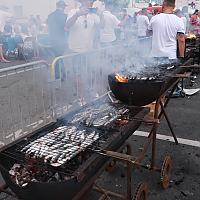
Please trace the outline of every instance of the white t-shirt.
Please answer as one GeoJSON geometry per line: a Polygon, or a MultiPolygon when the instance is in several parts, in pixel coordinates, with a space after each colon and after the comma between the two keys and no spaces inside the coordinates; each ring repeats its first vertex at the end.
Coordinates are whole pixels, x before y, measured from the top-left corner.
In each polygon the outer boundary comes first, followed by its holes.
{"type": "Polygon", "coordinates": [[[152,42],[152,47],[151,56],[154,57],[167,57],[170,59],[176,59],[177,57],[177,33],[184,33],[185,35],[185,31],[183,22],[180,18],[173,14],[168,14],[162,13],[152,17],[148,29],[153,31],[152,42]]]}
{"type": "Polygon", "coordinates": [[[147,16],[143,15],[138,15],[137,18],[137,23],[138,33],[138,37],[141,37],[146,36],[149,24],[149,20],[147,16]]]}
{"type": "MultiPolygon", "coordinates": [[[[70,28],[69,32],[68,43],[70,49],[75,52],[82,53],[89,51],[93,49],[94,38],[95,30],[96,24],[97,26],[100,22],[100,18],[95,14],[91,13],[88,14],[83,16],[78,17],[78,18],[74,25],[70,28]]],[[[72,9],[68,16],[68,20],[74,15],[75,15],[78,10],[79,12],[79,9],[72,9]]]]}
{"type": "Polygon", "coordinates": [[[116,40],[115,29],[116,28],[117,28],[120,23],[120,22],[117,18],[117,17],[113,15],[110,11],[105,11],[103,12],[104,24],[104,28],[100,30],[100,41],[103,43],[107,43],[112,42],[116,40]]]}

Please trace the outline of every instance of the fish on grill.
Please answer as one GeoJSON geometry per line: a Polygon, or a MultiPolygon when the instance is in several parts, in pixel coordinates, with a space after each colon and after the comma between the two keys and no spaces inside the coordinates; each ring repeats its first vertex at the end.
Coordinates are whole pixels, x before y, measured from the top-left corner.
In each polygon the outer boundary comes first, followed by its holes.
{"type": "Polygon", "coordinates": [[[84,109],[80,112],[76,114],[72,117],[71,123],[76,123],[83,124],[89,127],[92,126],[97,127],[106,126],[113,121],[119,117],[120,115],[126,113],[124,112],[128,112],[128,110],[124,105],[117,108],[112,105],[113,104],[107,103],[105,103],[99,106],[100,107],[95,106],[89,107],[91,108],[84,109]]]}
{"type": "Polygon", "coordinates": [[[94,131],[89,132],[85,130],[79,130],[77,127],[73,126],[62,126],[64,127],[60,127],[53,131],[31,142],[21,149],[21,152],[34,158],[39,158],[44,160],[44,162],[48,162],[52,166],[56,167],[60,166],[64,164],[69,160],[70,160],[82,151],[99,139],[99,134],[94,131]]]}
{"type": "Polygon", "coordinates": [[[132,117],[143,118],[147,113],[149,109],[141,108],[129,108],[117,102],[111,104],[111,99],[107,94],[97,100],[66,114],[63,118],[54,123],[49,125],[43,129],[21,139],[1,152],[0,155],[1,160],[0,167],[1,173],[9,187],[20,199],[33,200],[45,200],[43,199],[53,200],[57,199],[62,200],[67,199],[82,199],[82,196],[79,198],[78,195],[81,191],[86,191],[92,180],[96,179],[102,171],[105,164],[110,160],[107,157],[98,155],[96,152],[102,150],[116,151],[122,147],[125,142],[139,126],[141,122],[131,120],[125,125],[117,125],[117,120],[111,121],[117,117],[122,118],[124,112],[128,120],[128,116],[132,117]],[[90,126],[85,125],[83,120],[77,121],[72,124],[71,120],[76,118],[84,118],[86,110],[91,119],[90,126]],[[109,126],[101,127],[95,127],[94,123],[101,123],[96,120],[101,119],[103,124],[109,121],[109,126]],[[108,120],[104,120],[105,115],[109,117],[108,120]],[[95,109],[95,114],[91,114],[95,109]],[[100,117],[97,118],[99,112],[100,117]]]}

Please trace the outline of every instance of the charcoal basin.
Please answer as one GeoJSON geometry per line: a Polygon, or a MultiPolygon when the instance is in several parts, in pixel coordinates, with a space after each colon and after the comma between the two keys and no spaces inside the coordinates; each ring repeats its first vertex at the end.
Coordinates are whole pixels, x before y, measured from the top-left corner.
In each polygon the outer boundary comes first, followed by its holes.
{"type": "Polygon", "coordinates": [[[160,95],[165,82],[164,80],[136,80],[138,79],[130,80],[126,83],[120,82],[118,82],[115,77],[115,74],[111,74],[108,76],[108,80],[110,88],[115,97],[122,102],[128,105],[135,106],[144,106],[149,104],[156,100],[160,95]]]}
{"type": "MultiPolygon", "coordinates": [[[[95,166],[98,168],[94,168],[83,181],[79,182],[78,182],[76,178],[71,179],[66,181],[51,183],[33,182],[28,185],[28,186],[23,188],[19,186],[12,181],[10,176],[8,172],[8,163],[11,164],[9,167],[14,163],[12,160],[8,161],[8,158],[6,158],[7,162],[3,161],[3,165],[0,165],[0,167],[1,173],[3,177],[7,184],[18,197],[19,199],[26,200],[67,200],[65,199],[72,200],[77,194],[77,193],[81,191],[84,186],[88,183],[91,177],[93,177],[97,169],[102,167],[101,166],[104,164],[105,160],[101,160],[104,161],[95,166]]],[[[87,186],[89,187],[93,186],[91,185],[92,186],[87,186]]]]}

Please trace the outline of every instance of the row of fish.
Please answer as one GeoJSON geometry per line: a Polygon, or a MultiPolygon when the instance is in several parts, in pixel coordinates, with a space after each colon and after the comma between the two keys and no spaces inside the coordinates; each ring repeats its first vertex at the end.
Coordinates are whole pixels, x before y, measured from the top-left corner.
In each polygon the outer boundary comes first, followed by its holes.
{"type": "Polygon", "coordinates": [[[21,149],[21,152],[25,153],[25,154],[35,158],[40,158],[44,160],[44,162],[47,162],[56,167],[64,164],[68,161],[70,160],[82,151],[83,151],[89,146],[99,139],[99,133],[98,133],[94,131],[89,132],[85,130],[79,130],[77,127],[73,126],[62,126],[51,132],[41,137],[40,137],[27,145],[21,149]]]}
{"type": "Polygon", "coordinates": [[[98,109],[94,107],[89,107],[74,115],[72,118],[71,122],[74,123],[81,123],[87,126],[91,126],[95,127],[106,126],[116,119],[121,115],[129,111],[123,106],[117,108],[113,106],[109,103],[104,103],[106,104],[102,104],[98,109]]]}

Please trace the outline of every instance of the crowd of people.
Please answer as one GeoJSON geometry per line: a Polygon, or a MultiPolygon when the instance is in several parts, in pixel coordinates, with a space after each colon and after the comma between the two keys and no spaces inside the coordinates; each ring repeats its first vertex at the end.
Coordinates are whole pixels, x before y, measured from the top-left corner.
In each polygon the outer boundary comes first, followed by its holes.
{"type": "MultiPolygon", "coordinates": [[[[66,12],[67,4],[62,0],[61,0],[56,3],[56,10],[49,15],[46,21],[42,22],[39,15],[35,16],[30,16],[29,20],[25,23],[19,22],[5,12],[0,12],[0,60],[3,62],[8,62],[9,54],[16,53],[15,50],[19,50],[23,45],[26,38],[32,38],[33,56],[38,57],[39,53],[38,41],[39,35],[43,34],[47,35],[45,39],[52,49],[55,57],[71,52],[84,53],[90,51],[95,48],[113,45],[119,38],[117,31],[121,31],[120,39],[125,39],[124,35],[124,30],[130,29],[131,26],[137,29],[137,38],[143,38],[152,35],[152,53],[154,57],[166,56],[164,52],[172,50],[175,52],[177,37],[180,42],[183,34],[189,33],[200,34],[200,13],[197,9],[190,17],[185,10],[175,9],[175,0],[165,0],[162,7],[162,11],[155,9],[150,9],[144,8],[133,16],[129,14],[126,9],[122,9],[121,15],[113,11],[113,7],[112,4],[107,3],[102,0],[76,0],[79,2],[78,7],[66,12]],[[164,37],[170,39],[170,47],[169,49],[165,46],[166,41],[163,40],[164,37]],[[167,5],[171,9],[166,9],[167,5]]],[[[176,56],[168,56],[174,58],[176,56]]]]}
{"type": "MultiPolygon", "coordinates": [[[[200,12],[197,8],[192,15],[189,15],[187,11],[185,13],[184,7],[181,11],[181,9],[176,9],[171,12],[181,19],[184,25],[184,29],[186,34],[192,33],[196,34],[194,35],[200,34],[200,12]]],[[[146,8],[143,8],[139,13],[138,11],[137,18],[138,36],[139,37],[147,36],[148,34],[148,27],[152,17],[156,16],[157,15],[161,13],[157,10],[153,10],[150,14],[146,8]]],[[[159,16],[161,16],[160,14],[159,16]]]]}
{"type": "Polygon", "coordinates": [[[42,22],[39,15],[35,16],[30,16],[29,20],[19,21],[13,17],[10,13],[6,12],[7,11],[0,10],[0,61],[3,62],[10,62],[9,59],[11,58],[15,58],[20,57],[20,54],[23,47],[25,47],[24,44],[28,37],[31,41],[32,39],[32,43],[31,45],[29,41],[30,50],[32,47],[33,55],[33,56],[37,57],[38,55],[37,49],[37,45],[34,46],[34,40],[36,45],[36,39],[38,35],[39,34],[43,32],[43,29],[42,22]]]}

